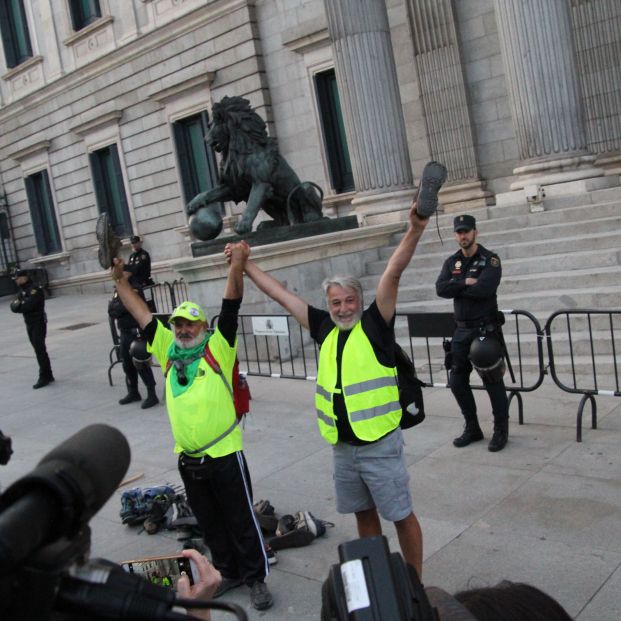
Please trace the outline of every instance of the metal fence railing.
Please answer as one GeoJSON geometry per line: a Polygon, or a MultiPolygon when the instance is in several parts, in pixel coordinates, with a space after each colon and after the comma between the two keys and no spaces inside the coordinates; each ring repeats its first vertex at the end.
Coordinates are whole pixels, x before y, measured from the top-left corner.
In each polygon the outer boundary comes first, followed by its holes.
{"type": "MultiPolygon", "coordinates": [[[[165,322],[178,304],[188,299],[187,283],[183,279],[179,279],[170,283],[166,281],[161,283],[157,283],[143,287],[143,293],[149,307],[156,317],[165,322]]],[[[109,364],[107,372],[110,386],[113,386],[112,371],[115,365],[121,363],[120,352],[120,342],[116,322],[109,317],[111,336],[113,345],[109,353],[109,364]]]]}
{"type": "Polygon", "coordinates": [[[544,327],[547,345],[550,375],[557,386],[564,391],[583,395],[578,407],[576,423],[576,438],[579,443],[582,439],[582,417],[587,401],[591,406],[591,428],[597,429],[597,408],[595,396],[621,396],[618,353],[621,347],[621,310],[572,309],[555,311],[548,319],[544,327]]]}
{"type": "MultiPolygon", "coordinates": [[[[507,349],[510,372],[504,376],[510,407],[514,397],[518,405],[518,419],[520,425],[524,422],[524,408],[521,393],[535,391],[544,380],[543,334],[538,321],[531,313],[523,310],[502,310],[506,320],[502,329],[507,349]]],[[[445,358],[444,341],[451,338],[455,329],[453,313],[397,313],[395,328],[398,342],[409,352],[417,370],[418,377],[429,386],[438,387],[449,387],[449,373],[445,366],[445,358]],[[410,342],[404,345],[406,337],[410,342]]],[[[475,372],[471,374],[471,387],[476,390],[486,389],[475,372]]]]}
{"type": "MultiPolygon", "coordinates": [[[[248,375],[315,380],[317,372],[318,349],[308,333],[288,314],[276,315],[240,315],[238,356],[248,375]]],[[[410,354],[420,379],[430,386],[448,386],[448,372],[444,367],[443,339],[452,337],[455,326],[452,313],[397,313],[395,328],[398,343],[410,354]]],[[[523,404],[521,393],[535,390],[542,383],[544,375],[542,333],[536,318],[526,311],[511,310],[503,312],[510,318],[504,326],[505,339],[516,381],[509,382],[509,376],[505,377],[510,404],[514,397],[517,401],[519,422],[523,425],[523,404]]],[[[478,383],[473,374],[473,389],[484,389],[483,383],[478,383]]]]}

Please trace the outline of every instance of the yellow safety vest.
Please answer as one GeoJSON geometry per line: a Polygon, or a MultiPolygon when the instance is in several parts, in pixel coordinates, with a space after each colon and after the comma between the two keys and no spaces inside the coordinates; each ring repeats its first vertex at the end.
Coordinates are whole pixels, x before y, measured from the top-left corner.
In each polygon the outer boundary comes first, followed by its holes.
{"type": "MultiPolygon", "coordinates": [[[[399,426],[402,410],[400,406],[395,368],[385,366],[379,363],[372,346],[359,321],[352,330],[343,349],[341,365],[341,377],[342,391],[349,421],[356,437],[365,441],[374,441],[390,432],[399,426]]],[[[338,437],[336,418],[333,407],[333,395],[340,391],[336,388],[337,374],[337,346],[339,329],[335,327],[328,335],[321,345],[315,400],[318,427],[321,434],[328,443],[336,444],[338,437]]]]}
{"type": "MultiPolygon", "coordinates": [[[[236,422],[236,413],[231,395],[221,378],[217,375],[205,360],[201,358],[196,376],[191,386],[177,397],[173,395],[170,383],[171,374],[177,372],[173,367],[166,378],[166,406],[175,443],[175,452],[185,452],[194,457],[208,455],[215,458],[224,456],[243,449],[242,433],[239,426],[207,449],[198,453],[193,452],[205,446],[225,433],[236,422]]],[[[235,360],[236,346],[231,347],[217,328],[209,341],[210,349],[230,385],[232,385],[232,371],[235,360]]],[[[166,353],[174,337],[171,331],[163,326],[158,320],[154,340],[148,348],[158,361],[164,372],[166,368],[167,358],[166,353]]]]}

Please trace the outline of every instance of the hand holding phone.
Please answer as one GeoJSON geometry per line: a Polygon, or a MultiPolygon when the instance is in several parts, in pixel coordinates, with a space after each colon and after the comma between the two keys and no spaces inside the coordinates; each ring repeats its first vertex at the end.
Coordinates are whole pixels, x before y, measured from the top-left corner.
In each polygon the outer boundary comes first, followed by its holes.
{"type": "MultiPolygon", "coordinates": [[[[179,580],[177,586],[177,597],[184,599],[195,599],[201,601],[206,601],[212,598],[222,579],[220,572],[202,555],[198,551],[191,549],[182,551],[182,555],[192,560],[197,570],[198,578],[194,580],[194,584],[190,584],[189,577],[182,575],[179,580]]],[[[201,619],[210,620],[209,610],[194,608],[189,608],[188,612],[193,616],[201,619]]]]}
{"type": "Polygon", "coordinates": [[[176,588],[178,580],[182,575],[186,575],[191,586],[200,579],[198,571],[195,561],[190,557],[180,554],[180,555],[152,557],[125,561],[120,564],[125,571],[139,575],[154,584],[171,588],[176,588]]]}

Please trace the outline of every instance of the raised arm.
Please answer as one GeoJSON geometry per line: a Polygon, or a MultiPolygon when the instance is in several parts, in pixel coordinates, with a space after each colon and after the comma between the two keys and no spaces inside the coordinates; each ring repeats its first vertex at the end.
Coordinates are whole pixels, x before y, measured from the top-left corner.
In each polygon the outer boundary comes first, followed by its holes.
{"type": "Polygon", "coordinates": [[[253,261],[247,260],[245,267],[245,271],[247,275],[258,288],[264,293],[282,306],[305,328],[309,329],[308,312],[308,304],[298,296],[287,289],[276,279],[263,271],[253,261]]]}
{"type": "Polygon", "coordinates": [[[142,329],[152,321],[153,316],[149,308],[146,303],[130,285],[129,280],[130,272],[124,271],[124,264],[123,260],[119,258],[115,258],[111,270],[112,277],[115,282],[117,292],[121,301],[126,309],[134,318],[142,329]]]}
{"type": "Polygon", "coordinates": [[[239,299],[243,297],[243,275],[244,269],[249,253],[249,247],[247,243],[242,241],[238,243],[228,244],[225,253],[230,266],[223,296],[224,299],[239,299]]]}
{"type": "Polygon", "coordinates": [[[402,273],[408,265],[415,251],[418,242],[429,222],[429,218],[423,219],[419,218],[416,213],[416,197],[410,209],[408,227],[404,236],[390,258],[379,282],[376,294],[376,302],[381,315],[388,324],[392,320],[396,310],[398,287],[402,273]]]}

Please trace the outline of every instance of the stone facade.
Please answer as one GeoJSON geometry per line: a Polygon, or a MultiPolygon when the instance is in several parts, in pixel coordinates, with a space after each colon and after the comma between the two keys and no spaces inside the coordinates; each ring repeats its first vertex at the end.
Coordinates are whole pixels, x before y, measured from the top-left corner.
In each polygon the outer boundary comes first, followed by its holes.
{"type": "MultiPolygon", "coordinates": [[[[449,181],[441,196],[446,211],[495,204],[496,197],[534,182],[559,183],[619,174],[621,141],[621,7],[617,0],[355,0],[140,0],[100,0],[101,17],[75,33],[66,1],[23,0],[32,46],[32,56],[13,68],[0,56],[0,183],[6,199],[19,262],[46,267],[53,286],[100,287],[103,277],[96,258],[94,224],[99,212],[88,154],[102,146],[117,144],[133,232],[144,237],[160,279],[175,277],[174,262],[191,256],[172,122],[204,110],[227,94],[247,97],[278,140],[281,151],[301,179],[316,182],[325,190],[325,215],[334,216],[356,213],[367,224],[401,221],[425,161],[436,158],[448,164],[449,181]],[[314,75],[334,68],[356,189],[335,193],[332,183],[314,75]],[[62,250],[42,257],[38,251],[23,177],[43,169],[48,173],[62,250]],[[533,55],[528,61],[520,51],[527,44],[533,55]],[[542,136],[543,152],[533,142],[533,136],[542,136]],[[553,80],[561,71],[565,80],[553,80]]],[[[230,220],[242,206],[225,205],[230,220]]]]}

